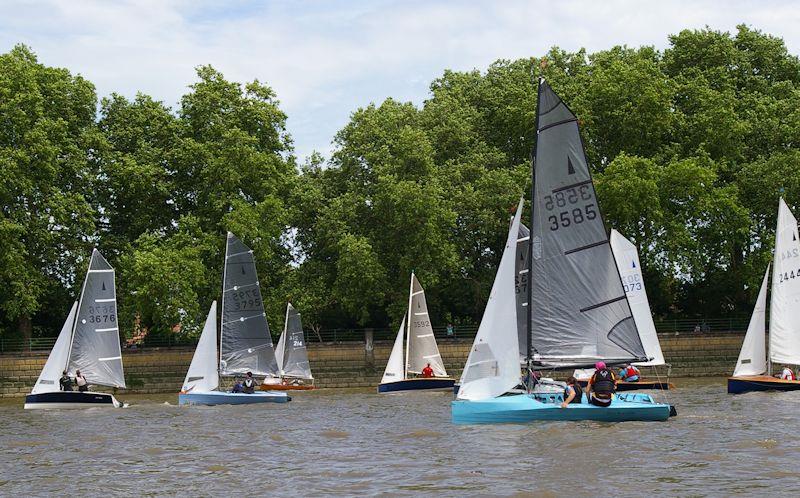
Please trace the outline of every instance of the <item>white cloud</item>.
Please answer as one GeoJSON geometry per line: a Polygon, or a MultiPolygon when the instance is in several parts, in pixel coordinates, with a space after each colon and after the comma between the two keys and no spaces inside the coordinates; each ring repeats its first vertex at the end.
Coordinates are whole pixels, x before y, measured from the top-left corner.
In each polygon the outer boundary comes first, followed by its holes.
{"type": "Polygon", "coordinates": [[[184,2],[141,1],[117,2],[93,1],[6,2],[0,5],[0,50],[5,51],[18,42],[29,44],[46,64],[66,67],[94,81],[101,96],[114,91],[130,96],[139,90],[174,105],[194,80],[194,67],[210,63],[238,82],[257,78],[273,86],[289,117],[289,126],[300,158],[316,149],[328,153],[331,139],[357,107],[391,96],[420,103],[427,95],[428,83],[446,68],[461,70],[485,67],[495,59],[540,55],[554,44],[571,51],[585,46],[590,52],[618,44],[667,46],[667,36],[686,28],[733,29],[742,22],[784,38],[793,54],[800,50],[800,10],[795,2],[765,1],[714,2],[710,1],[628,2],[619,0],[570,2],[488,1],[459,2],[433,1],[291,2],[184,2]]]}

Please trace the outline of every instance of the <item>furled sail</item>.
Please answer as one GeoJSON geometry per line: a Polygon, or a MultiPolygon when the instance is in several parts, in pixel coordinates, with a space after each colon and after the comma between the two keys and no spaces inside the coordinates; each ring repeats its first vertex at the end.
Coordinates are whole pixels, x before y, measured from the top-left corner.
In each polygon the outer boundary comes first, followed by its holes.
{"type": "Polygon", "coordinates": [[[217,302],[213,301],[206,319],[200,338],[183,384],[182,391],[186,393],[191,392],[209,392],[215,390],[219,385],[219,376],[217,368],[217,302]]]}
{"type": "Polygon", "coordinates": [[[428,312],[424,291],[413,272],[412,274],[408,316],[409,329],[408,334],[407,372],[420,374],[429,362],[435,376],[440,377],[447,376],[434,335],[428,312]]]}
{"type": "Polygon", "coordinates": [[[534,168],[534,183],[531,274],[529,280],[532,287],[531,305],[532,311],[531,337],[535,359],[542,363],[561,366],[585,364],[600,359],[620,362],[646,359],[645,354],[609,243],[579,133],[577,118],[543,79],[539,85],[537,113],[538,129],[534,168]]]}
{"type": "Polygon", "coordinates": [[[114,270],[96,248],[92,254],[89,266],[80,297],[72,337],[72,344],[69,356],[69,373],[73,374],[79,369],[89,383],[121,388],[125,388],[117,315],[114,270]]]}
{"type": "Polygon", "coordinates": [[[477,400],[497,397],[507,392],[520,382],[519,343],[516,324],[516,316],[518,308],[512,296],[515,292],[517,242],[523,202],[521,199],[508,234],[507,240],[485,310],[460,380],[458,399],[477,400]]]}
{"type": "Polygon", "coordinates": [[[311,372],[302,325],[300,313],[289,303],[287,307],[285,326],[284,331],[281,336],[281,342],[276,353],[281,370],[282,376],[305,379],[313,379],[311,372]]]}
{"type": "Polygon", "coordinates": [[[800,240],[797,221],[782,197],[779,202],[779,208],[776,235],[771,297],[769,334],[770,348],[770,358],[773,363],[800,364],[800,240]]]}
{"type": "Polygon", "coordinates": [[[765,272],[756,303],[754,308],[733,375],[735,377],[742,376],[759,375],[767,371],[765,344],[766,299],[769,271],[769,265],[765,272]]]}
{"type": "Polygon", "coordinates": [[[391,352],[382,378],[380,383],[394,382],[404,380],[405,376],[404,365],[404,353],[403,348],[405,325],[405,316],[402,321],[399,329],[391,352]]]}
{"type": "Polygon", "coordinates": [[[516,248],[516,260],[515,288],[517,309],[517,328],[519,340],[519,348],[521,361],[524,361],[527,355],[528,340],[527,313],[528,283],[529,269],[528,262],[530,229],[520,222],[516,248]]]}
{"type": "Polygon", "coordinates": [[[279,368],[276,360],[262,299],[252,250],[230,232],[228,232],[223,281],[220,374],[231,375],[243,374],[249,371],[256,375],[279,377],[279,368]]]}
{"type": "Polygon", "coordinates": [[[76,301],[72,307],[49,356],[31,392],[33,394],[48,392],[60,391],[60,378],[67,365],[73,328],[78,304],[76,301]]]}
{"type": "Polygon", "coordinates": [[[664,365],[665,361],[657,334],[644,284],[637,247],[616,230],[612,229],[610,239],[611,246],[619,271],[620,277],[631,308],[645,353],[649,361],[635,363],[640,366],[659,366],[664,365]]]}

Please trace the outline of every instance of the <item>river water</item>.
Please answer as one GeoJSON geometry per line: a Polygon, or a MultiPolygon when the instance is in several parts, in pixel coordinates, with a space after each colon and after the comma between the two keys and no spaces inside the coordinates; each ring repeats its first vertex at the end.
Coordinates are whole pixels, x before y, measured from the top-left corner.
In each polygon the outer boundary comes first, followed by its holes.
{"type": "Polygon", "coordinates": [[[449,394],[439,393],[377,395],[371,390],[325,390],[295,394],[292,403],[243,406],[178,407],[176,395],[120,395],[130,408],[71,411],[22,411],[22,399],[4,400],[0,405],[0,496],[33,496],[166,495],[193,496],[260,495],[264,496],[371,495],[523,495],[714,496],[738,494],[800,494],[800,393],[756,393],[734,396],[726,394],[724,378],[693,380],[678,379],[679,388],[669,393],[668,401],[677,406],[679,416],[663,423],[546,422],[522,425],[456,426],[450,423],[449,394]]]}

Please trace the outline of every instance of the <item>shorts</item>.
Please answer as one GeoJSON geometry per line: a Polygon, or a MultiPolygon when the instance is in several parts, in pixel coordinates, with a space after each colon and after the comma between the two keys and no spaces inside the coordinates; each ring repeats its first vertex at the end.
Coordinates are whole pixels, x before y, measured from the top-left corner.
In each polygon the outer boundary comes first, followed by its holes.
{"type": "Polygon", "coordinates": [[[589,403],[596,406],[603,407],[609,407],[613,399],[609,398],[608,399],[595,397],[592,393],[589,397],[589,403]]]}

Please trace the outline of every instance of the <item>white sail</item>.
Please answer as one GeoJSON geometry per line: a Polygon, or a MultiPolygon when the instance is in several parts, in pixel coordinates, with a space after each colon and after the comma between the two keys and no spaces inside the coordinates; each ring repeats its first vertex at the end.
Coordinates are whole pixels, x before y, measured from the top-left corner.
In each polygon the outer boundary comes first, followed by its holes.
{"type": "Polygon", "coordinates": [[[285,327],[281,337],[283,343],[279,348],[281,352],[279,363],[281,367],[281,374],[286,377],[313,380],[302,325],[300,313],[288,302],[287,309],[285,327]]]}
{"type": "Polygon", "coordinates": [[[408,355],[407,372],[420,374],[429,363],[436,377],[446,377],[447,375],[435,338],[428,312],[424,290],[413,272],[411,278],[411,294],[409,302],[408,321],[408,355]]]}
{"type": "Polygon", "coordinates": [[[56,391],[60,391],[60,378],[67,365],[71,340],[73,326],[76,314],[78,304],[76,301],[72,307],[49,356],[31,392],[33,394],[56,391]]]}
{"type": "Polygon", "coordinates": [[[275,347],[275,356],[278,367],[281,369],[281,375],[283,375],[282,371],[284,360],[284,354],[286,343],[287,328],[286,326],[288,323],[288,307],[285,320],[285,326],[275,347]]]}
{"type": "Polygon", "coordinates": [[[458,399],[476,400],[493,398],[503,394],[516,386],[520,381],[519,344],[517,329],[517,311],[515,295],[516,257],[517,240],[523,203],[521,198],[508,234],[504,250],[487,304],[475,339],[460,380],[458,399]]]}
{"type": "Polygon", "coordinates": [[[749,324],[733,375],[734,377],[756,375],[763,374],[767,369],[765,343],[766,297],[769,273],[769,265],[765,272],[756,303],[749,324]]]}
{"type": "Polygon", "coordinates": [[[403,380],[405,379],[404,364],[403,347],[405,324],[405,317],[404,317],[399,329],[382,378],[381,383],[393,382],[403,380]]]}
{"type": "Polygon", "coordinates": [[[779,204],[773,271],[770,313],[769,348],[770,358],[773,363],[792,364],[800,364],[800,244],[797,221],[781,197],[779,204]]]}
{"type": "Polygon", "coordinates": [[[196,349],[190,365],[182,388],[182,392],[209,392],[215,390],[219,385],[217,341],[217,302],[213,301],[208,314],[196,349]]]}
{"type": "Polygon", "coordinates": [[[614,229],[611,229],[610,243],[623,284],[646,356],[653,359],[649,361],[634,363],[639,366],[659,366],[664,365],[665,361],[656,331],[644,284],[638,252],[636,246],[614,229]]]}

